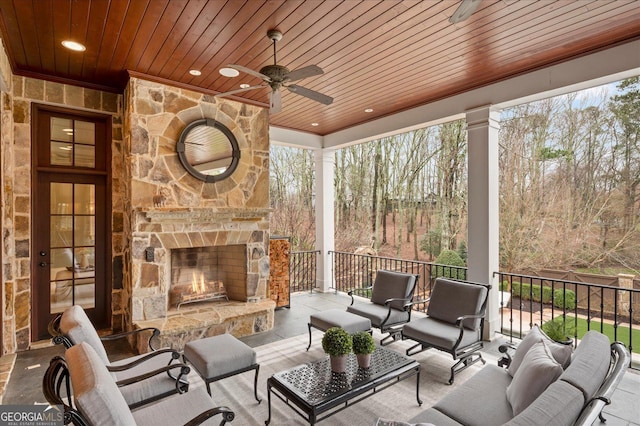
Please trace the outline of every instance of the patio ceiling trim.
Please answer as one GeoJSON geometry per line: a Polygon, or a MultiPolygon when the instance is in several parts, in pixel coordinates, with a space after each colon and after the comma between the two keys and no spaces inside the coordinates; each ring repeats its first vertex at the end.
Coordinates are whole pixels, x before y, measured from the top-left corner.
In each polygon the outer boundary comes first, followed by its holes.
{"type": "Polygon", "coordinates": [[[640,39],[517,76],[489,85],[430,103],[419,107],[387,116],[324,136],[320,136],[283,128],[270,127],[270,138],[272,144],[314,149],[336,149],[457,119],[464,117],[465,111],[485,105],[492,105],[499,109],[606,84],[630,77],[640,75],[640,39]]]}

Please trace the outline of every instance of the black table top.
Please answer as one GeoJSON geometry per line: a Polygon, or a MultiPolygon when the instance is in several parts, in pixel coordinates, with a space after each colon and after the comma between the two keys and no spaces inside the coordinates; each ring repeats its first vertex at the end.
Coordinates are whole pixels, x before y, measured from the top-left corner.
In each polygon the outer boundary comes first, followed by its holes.
{"type": "Polygon", "coordinates": [[[278,382],[310,405],[316,405],[369,383],[393,371],[412,364],[416,364],[416,361],[402,354],[378,346],[372,355],[370,368],[366,369],[359,368],[355,354],[349,354],[346,373],[335,373],[331,371],[329,356],[320,360],[301,365],[285,371],[274,374],[271,379],[278,382]]]}

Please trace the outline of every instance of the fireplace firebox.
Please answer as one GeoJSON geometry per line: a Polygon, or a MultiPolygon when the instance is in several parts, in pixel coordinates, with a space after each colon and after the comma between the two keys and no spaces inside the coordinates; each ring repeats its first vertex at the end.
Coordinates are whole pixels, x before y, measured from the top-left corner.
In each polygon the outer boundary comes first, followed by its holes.
{"type": "Polygon", "coordinates": [[[247,279],[247,270],[246,245],[227,245],[223,246],[214,246],[171,249],[171,284],[169,294],[169,309],[179,309],[183,304],[219,300],[247,301],[246,283],[247,279]]]}

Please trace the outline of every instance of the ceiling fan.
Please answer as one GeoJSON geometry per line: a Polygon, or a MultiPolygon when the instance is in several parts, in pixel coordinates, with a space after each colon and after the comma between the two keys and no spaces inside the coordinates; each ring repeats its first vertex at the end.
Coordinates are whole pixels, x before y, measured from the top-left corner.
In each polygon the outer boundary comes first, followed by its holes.
{"type": "Polygon", "coordinates": [[[265,87],[270,87],[272,90],[270,96],[270,112],[275,113],[280,112],[282,108],[281,97],[281,88],[285,87],[291,92],[308,98],[321,103],[325,105],[329,105],[333,102],[333,98],[313,90],[291,83],[304,78],[323,74],[323,70],[316,65],[310,65],[291,71],[284,66],[277,64],[276,55],[276,43],[282,39],[282,33],[277,30],[269,30],[266,35],[273,43],[274,55],[274,64],[265,66],[258,71],[253,70],[240,65],[232,64],[227,67],[249,74],[263,80],[262,84],[239,89],[226,92],[215,95],[215,97],[222,97],[243,92],[265,87]]]}

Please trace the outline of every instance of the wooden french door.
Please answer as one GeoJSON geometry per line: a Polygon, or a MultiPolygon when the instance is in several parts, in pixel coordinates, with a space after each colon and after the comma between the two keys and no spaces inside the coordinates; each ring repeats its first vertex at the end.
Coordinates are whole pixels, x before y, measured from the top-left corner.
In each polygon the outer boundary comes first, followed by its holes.
{"type": "Polygon", "coordinates": [[[110,287],[107,280],[110,255],[108,186],[107,159],[110,119],[103,116],[73,114],[65,110],[36,107],[34,111],[34,156],[35,168],[33,195],[32,273],[34,293],[32,315],[34,328],[32,334],[33,340],[50,338],[47,327],[52,318],[74,304],[82,305],[96,327],[103,328],[109,325],[110,287]]]}

